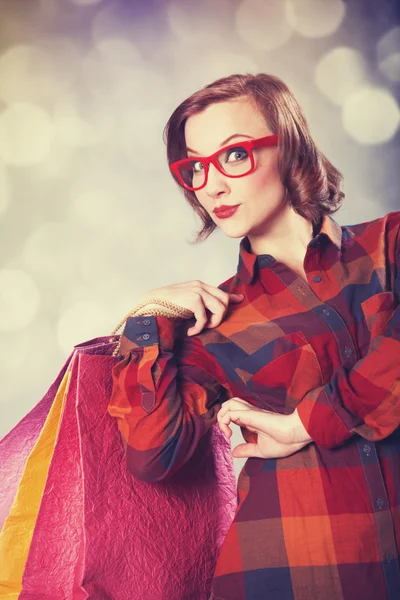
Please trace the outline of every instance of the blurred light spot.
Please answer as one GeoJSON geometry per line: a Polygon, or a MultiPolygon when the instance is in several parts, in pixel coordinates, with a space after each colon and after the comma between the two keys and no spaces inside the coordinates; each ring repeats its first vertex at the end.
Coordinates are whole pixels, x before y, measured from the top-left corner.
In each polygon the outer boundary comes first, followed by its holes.
{"type": "MultiPolygon", "coordinates": [[[[94,162],[93,169],[80,176],[68,189],[68,215],[72,223],[99,230],[96,235],[82,228],[85,250],[85,254],[93,241],[96,247],[104,247],[106,252],[113,253],[114,245],[121,239],[128,239],[133,232],[133,225],[134,219],[139,219],[148,215],[148,204],[144,207],[142,199],[151,184],[146,176],[141,180],[138,174],[129,167],[122,177],[118,169],[111,168],[106,157],[94,162]]],[[[111,257],[110,265],[120,262],[117,254],[111,257]]]]}
{"type": "Polygon", "coordinates": [[[169,102],[171,87],[170,82],[165,75],[154,70],[154,63],[144,64],[134,67],[116,82],[111,92],[111,100],[119,110],[127,110],[134,111],[140,108],[155,108],[160,110],[160,106],[165,105],[169,102]]]}
{"type": "MultiPolygon", "coordinates": [[[[32,364],[38,356],[45,356],[46,352],[37,352],[38,339],[42,345],[42,337],[35,338],[36,346],[31,343],[30,325],[22,330],[16,331],[1,332],[0,359],[0,379],[1,383],[0,396],[0,405],[11,404],[13,406],[6,406],[4,414],[0,414],[0,438],[3,433],[7,433],[13,426],[38,400],[42,394],[32,398],[32,384],[36,373],[32,369],[32,364]],[[25,412],[21,406],[19,395],[32,401],[25,412]],[[21,409],[21,415],[18,419],[17,410],[21,409]],[[23,377],[20,376],[23,371],[23,377]]],[[[54,347],[54,341],[47,345],[45,336],[42,347],[54,347]]],[[[54,379],[54,371],[50,376],[47,381],[54,379]]],[[[46,373],[42,370],[39,375],[43,377],[46,373]]]]}
{"type": "Polygon", "coordinates": [[[186,56],[187,63],[182,64],[182,71],[186,76],[177,84],[181,86],[181,98],[189,95],[193,90],[209,83],[222,77],[228,76],[234,73],[251,73],[255,74],[260,72],[260,68],[253,58],[245,54],[234,53],[222,50],[218,52],[218,59],[216,62],[214,53],[203,54],[198,62],[195,72],[191,67],[191,58],[186,56]],[[185,91],[182,90],[184,85],[185,91]]]}
{"type": "MultiPolygon", "coordinates": [[[[79,259],[78,271],[81,279],[90,284],[91,289],[95,286],[112,289],[113,285],[109,277],[126,277],[133,286],[140,285],[141,279],[151,280],[160,264],[159,258],[165,250],[165,231],[173,232],[177,227],[177,220],[181,229],[182,223],[181,215],[172,207],[167,194],[166,187],[158,177],[146,177],[142,174],[143,179],[133,174],[130,187],[126,192],[119,184],[115,185],[114,194],[110,185],[112,180],[108,183],[103,179],[98,180],[98,189],[103,189],[109,198],[114,199],[114,210],[109,219],[107,226],[98,227],[96,235],[88,235],[79,259]],[[143,260],[136,260],[139,252],[141,257],[147,256],[146,268],[143,269],[143,260]],[[153,180],[160,180],[160,185],[153,185],[153,180]]],[[[94,190],[88,186],[85,191],[94,190]]],[[[85,192],[83,185],[80,192],[85,192]]],[[[184,207],[184,199],[180,200],[184,207]]]]}
{"type": "Polygon", "coordinates": [[[229,21],[226,16],[232,10],[228,0],[202,0],[202,3],[195,0],[186,0],[184,3],[180,0],[171,0],[167,8],[167,16],[169,25],[172,31],[181,42],[192,44],[200,43],[203,45],[220,39],[229,29],[229,21]]]}
{"type": "Polygon", "coordinates": [[[46,274],[57,280],[67,282],[69,278],[73,279],[76,275],[77,264],[79,263],[80,257],[79,253],[84,241],[79,230],[63,223],[51,222],[43,222],[37,229],[33,230],[26,242],[23,252],[24,259],[26,266],[34,272],[46,274]]]}
{"type": "MultiPolygon", "coordinates": [[[[29,338],[29,327],[27,327],[19,331],[6,332],[2,331],[2,342],[0,345],[0,368],[4,373],[3,377],[1,377],[3,387],[4,381],[19,373],[12,373],[25,365],[24,362],[29,360],[28,352],[29,352],[28,342],[29,338]]],[[[2,401],[7,401],[7,398],[2,399],[2,394],[0,397],[2,401]]]]}
{"type": "MultiPolygon", "coordinates": [[[[31,171],[29,175],[36,180],[49,183],[48,180],[65,178],[65,181],[69,181],[71,177],[71,173],[74,175],[71,169],[71,162],[75,157],[74,149],[70,145],[66,145],[62,139],[57,134],[52,143],[52,150],[46,157],[46,159],[37,165],[31,171]]],[[[53,198],[49,198],[49,202],[53,202],[53,198]]],[[[47,200],[46,195],[43,200],[47,200]]]]}
{"type": "Polygon", "coordinates": [[[96,43],[96,47],[89,52],[82,63],[82,74],[89,89],[95,93],[98,101],[102,99],[108,108],[112,107],[118,114],[136,107],[159,107],[161,101],[165,104],[170,96],[171,88],[170,82],[164,73],[156,71],[154,62],[144,62],[137,48],[126,40],[115,38],[101,38],[96,43]]]}
{"type": "MultiPolygon", "coordinates": [[[[93,39],[96,43],[105,38],[115,37],[118,33],[119,38],[122,34],[122,27],[124,23],[123,13],[115,3],[111,3],[101,8],[93,18],[92,23],[92,35],[93,39]]],[[[132,28],[133,23],[129,23],[130,28],[132,28]]]]}
{"type": "Polygon", "coordinates": [[[59,320],[57,327],[57,337],[59,346],[67,353],[70,352],[73,346],[89,339],[108,334],[106,325],[107,321],[105,312],[98,302],[78,302],[65,311],[59,320]]]}
{"type": "Polygon", "coordinates": [[[38,310],[41,300],[39,291],[34,281],[28,274],[23,271],[15,269],[2,269],[0,272],[0,331],[11,331],[23,329],[28,326],[35,316],[38,310]]]}
{"type": "Polygon", "coordinates": [[[360,89],[365,80],[365,67],[362,55],[358,51],[345,47],[337,47],[326,54],[320,59],[316,67],[315,75],[316,83],[319,89],[332,103],[341,105],[349,95],[360,89]]]}
{"type": "Polygon", "coordinates": [[[65,97],[62,102],[58,103],[54,110],[54,125],[58,138],[71,147],[78,147],[96,144],[105,140],[108,136],[113,126],[113,117],[110,111],[100,104],[92,100],[86,103],[84,99],[79,103],[75,97],[65,97]]]}
{"type": "Polygon", "coordinates": [[[287,18],[292,27],[299,33],[304,36],[310,38],[318,38],[327,36],[335,32],[338,28],[343,20],[345,13],[345,3],[341,0],[286,0],[285,5],[287,18]]]}
{"type": "Polygon", "coordinates": [[[7,209],[10,203],[11,199],[11,182],[5,167],[0,164],[0,218],[7,209]]]}
{"type": "Polygon", "coordinates": [[[62,97],[64,93],[68,92],[72,86],[76,87],[76,79],[79,72],[79,68],[82,57],[82,51],[77,40],[71,37],[67,37],[60,35],[50,35],[42,35],[36,43],[39,50],[44,53],[49,61],[51,56],[51,75],[48,82],[51,94],[51,98],[58,99],[62,97]]]}
{"type": "Polygon", "coordinates": [[[71,72],[73,61],[64,60],[60,64],[60,56],[55,55],[45,44],[42,48],[31,45],[21,45],[12,46],[6,50],[0,58],[0,96],[6,103],[27,102],[39,105],[59,97],[64,93],[71,81],[72,76],[71,72]]]}
{"type": "Polygon", "coordinates": [[[377,57],[380,70],[392,81],[396,82],[400,81],[400,26],[393,28],[388,32],[378,41],[377,48],[377,57]]]}
{"type": "Polygon", "coordinates": [[[33,46],[25,45],[17,45],[8,48],[0,58],[0,96],[5,102],[9,103],[28,100],[32,92],[32,87],[34,83],[32,79],[33,72],[36,72],[36,77],[40,78],[40,72],[37,71],[39,67],[43,74],[43,68],[47,61],[45,54],[33,46]]]}
{"type": "Polygon", "coordinates": [[[125,66],[135,64],[143,59],[137,47],[133,45],[133,43],[123,38],[115,37],[107,37],[98,39],[95,44],[95,49],[100,56],[104,64],[108,64],[109,68],[116,69],[121,65],[125,66]]]}
{"type": "Polygon", "coordinates": [[[6,108],[0,115],[0,155],[6,163],[14,165],[26,165],[39,163],[46,157],[51,147],[53,136],[53,126],[49,116],[43,109],[33,105],[22,103],[18,103],[6,108]]]}
{"type": "Polygon", "coordinates": [[[123,11],[119,2],[110,2],[99,9],[93,17],[91,27],[92,33],[92,37],[96,45],[104,39],[115,38],[123,39],[131,44],[134,39],[135,44],[140,37],[140,33],[144,33],[145,39],[151,39],[160,40],[161,34],[160,29],[155,26],[154,12],[150,9],[147,11],[142,11],[139,18],[134,2],[125,2],[123,11]]]}
{"type": "Polygon", "coordinates": [[[100,189],[95,189],[90,189],[82,190],[75,195],[70,206],[71,216],[81,224],[92,227],[96,229],[106,228],[111,225],[116,218],[116,210],[117,204],[114,196],[100,189]]]}
{"type": "MultiPolygon", "coordinates": [[[[20,373],[12,373],[12,371],[17,371],[20,367],[24,367],[24,376],[26,376],[26,370],[35,358],[40,358],[43,365],[49,364],[49,357],[47,352],[37,352],[38,345],[42,348],[51,348],[55,344],[54,335],[54,327],[48,318],[38,315],[36,315],[34,320],[27,326],[17,331],[2,332],[2,344],[0,344],[0,368],[4,369],[4,373],[9,377],[17,376],[21,380],[20,373]]],[[[1,378],[3,384],[5,378],[1,378]]],[[[25,377],[23,383],[26,385],[25,377]]],[[[14,383],[18,381],[13,379],[14,383]]]]}
{"type": "Polygon", "coordinates": [[[399,108],[393,96],[386,90],[382,88],[364,88],[349,97],[344,103],[342,111],[342,117],[343,125],[348,134],[361,144],[379,144],[390,140],[396,132],[399,122],[399,108]]]}
{"type": "MultiPolygon", "coordinates": [[[[130,276],[136,278],[141,276],[139,272],[134,273],[134,262],[135,250],[130,253],[126,243],[124,246],[120,239],[108,235],[106,241],[99,236],[97,240],[87,244],[79,262],[79,274],[82,279],[92,285],[102,282],[102,288],[111,286],[110,281],[104,279],[106,273],[112,274],[116,271],[123,271],[130,276]],[[126,252],[122,255],[123,249],[126,252]]],[[[144,238],[140,233],[134,237],[136,238],[133,246],[137,251],[140,247],[140,242],[144,238]]],[[[132,232],[136,228],[131,226],[132,232]]],[[[140,250],[142,256],[145,254],[140,250]]]]}
{"type": "Polygon", "coordinates": [[[83,77],[87,86],[94,91],[109,95],[110,89],[122,78],[128,76],[131,68],[142,62],[142,58],[140,53],[134,45],[126,39],[114,37],[107,38],[99,38],[83,59],[81,63],[81,69],[83,77]]]}
{"type": "Polygon", "coordinates": [[[265,0],[243,0],[237,9],[236,18],[236,27],[239,34],[251,47],[263,50],[271,50],[280,46],[286,43],[292,34],[292,27],[286,19],[284,3],[280,0],[270,0],[266,3],[265,0]]]}

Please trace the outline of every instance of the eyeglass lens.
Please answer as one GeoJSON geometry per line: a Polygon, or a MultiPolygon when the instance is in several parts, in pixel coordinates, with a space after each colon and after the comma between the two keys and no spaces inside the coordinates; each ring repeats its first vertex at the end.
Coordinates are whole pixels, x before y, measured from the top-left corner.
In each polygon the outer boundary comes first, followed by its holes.
{"type": "MultiPolygon", "coordinates": [[[[244,175],[251,171],[252,165],[248,151],[244,147],[239,146],[227,150],[223,150],[217,157],[217,159],[222,171],[229,176],[237,176],[244,175]]],[[[201,187],[205,181],[206,173],[205,166],[201,160],[193,158],[187,161],[179,166],[179,172],[183,182],[188,186],[196,189],[201,187]]]]}

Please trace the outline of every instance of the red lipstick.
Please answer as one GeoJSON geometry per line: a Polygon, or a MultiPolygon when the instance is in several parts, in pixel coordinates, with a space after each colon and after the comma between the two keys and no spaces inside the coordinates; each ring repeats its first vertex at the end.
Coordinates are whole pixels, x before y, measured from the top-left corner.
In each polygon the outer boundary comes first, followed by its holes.
{"type": "Polygon", "coordinates": [[[218,218],[223,219],[231,217],[236,211],[240,205],[230,206],[224,205],[214,209],[214,213],[218,218]]]}

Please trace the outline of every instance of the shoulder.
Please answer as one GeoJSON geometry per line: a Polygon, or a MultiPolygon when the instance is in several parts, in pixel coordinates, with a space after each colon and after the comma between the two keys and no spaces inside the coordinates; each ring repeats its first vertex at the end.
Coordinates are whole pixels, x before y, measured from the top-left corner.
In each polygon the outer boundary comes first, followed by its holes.
{"type": "Polygon", "coordinates": [[[389,212],[384,216],[374,220],[351,225],[342,226],[343,240],[350,239],[361,242],[369,240],[373,241],[383,237],[388,241],[391,241],[396,238],[400,230],[400,211],[389,212]]]}
{"type": "Polygon", "coordinates": [[[361,222],[361,223],[343,226],[342,229],[348,230],[356,233],[360,234],[367,230],[371,228],[374,229],[392,229],[400,226],[400,211],[393,211],[381,217],[371,221],[361,222]]]}

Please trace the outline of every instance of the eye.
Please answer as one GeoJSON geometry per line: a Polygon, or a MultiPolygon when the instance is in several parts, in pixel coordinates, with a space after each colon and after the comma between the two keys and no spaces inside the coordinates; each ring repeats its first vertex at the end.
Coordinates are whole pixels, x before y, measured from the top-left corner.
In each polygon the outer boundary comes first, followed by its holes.
{"type": "Polygon", "coordinates": [[[203,163],[200,161],[192,161],[191,167],[192,165],[192,170],[194,173],[203,171],[204,169],[203,163]]]}
{"type": "Polygon", "coordinates": [[[248,157],[248,154],[246,150],[242,147],[237,147],[229,150],[226,154],[226,162],[234,162],[242,160],[248,157]]]}

